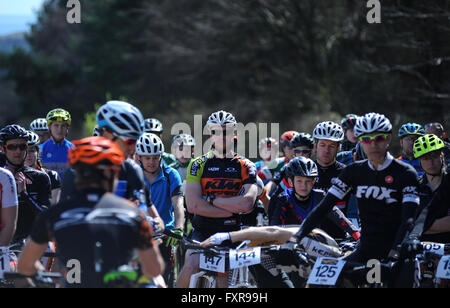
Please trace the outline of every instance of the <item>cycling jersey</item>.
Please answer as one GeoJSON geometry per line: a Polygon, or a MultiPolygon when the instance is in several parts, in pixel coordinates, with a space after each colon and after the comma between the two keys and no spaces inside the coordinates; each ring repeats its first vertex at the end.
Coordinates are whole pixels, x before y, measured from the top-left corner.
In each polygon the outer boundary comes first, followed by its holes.
{"type": "Polygon", "coordinates": [[[13,241],[16,242],[29,236],[32,225],[37,215],[51,205],[51,186],[49,176],[44,172],[26,166],[16,171],[16,173],[21,172],[23,173],[28,182],[26,185],[26,190],[19,194],[18,198],[19,204],[17,226],[13,241]]]}
{"type": "Polygon", "coordinates": [[[44,169],[40,171],[43,171],[49,176],[51,184],[51,190],[60,189],[62,186],[61,179],[59,175],[56,171],[52,170],[44,169]]]}
{"type": "Polygon", "coordinates": [[[174,228],[175,221],[174,216],[174,207],[171,198],[177,195],[182,195],[182,184],[181,179],[178,173],[175,169],[169,167],[165,167],[162,162],[160,171],[157,178],[150,183],[145,179],[146,184],[150,190],[152,201],[156,208],[162,220],[164,221],[166,229],[171,230],[174,228]]]}
{"type": "MultiPolygon", "coordinates": [[[[219,158],[215,157],[212,150],[204,155],[192,161],[188,168],[187,183],[200,183],[202,191],[202,196],[205,197],[212,195],[225,198],[234,197],[238,195],[244,185],[249,184],[256,184],[256,170],[254,165],[251,161],[236,154],[231,158],[219,158]]],[[[210,218],[195,214],[193,219],[192,224],[195,229],[203,229],[212,230],[218,232],[226,232],[239,230],[240,222],[239,215],[235,213],[232,217],[226,218],[210,218]]]]}
{"type": "MultiPolygon", "coordinates": [[[[18,200],[16,187],[16,183],[14,177],[10,171],[4,168],[0,168],[0,208],[6,208],[18,206],[18,200]]],[[[0,212],[0,229],[2,228],[1,221],[1,209],[0,212]]]]}
{"type": "MultiPolygon", "coordinates": [[[[433,193],[430,187],[426,186],[427,182],[425,174],[421,180],[420,189],[420,195],[421,201],[419,214],[425,209],[427,209],[427,215],[424,224],[423,230],[427,231],[437,219],[450,216],[450,175],[445,173],[441,185],[433,193]]],[[[450,243],[450,232],[444,232],[446,233],[430,234],[422,234],[421,241],[427,241],[439,243],[450,243]]]]}
{"type": "Polygon", "coordinates": [[[39,215],[33,227],[30,239],[39,244],[44,244],[54,239],[58,250],[58,257],[62,264],[66,265],[69,260],[78,260],[81,267],[79,284],[67,284],[68,287],[97,288],[102,286],[103,277],[107,272],[115,270],[120,266],[127,264],[132,260],[134,249],[145,250],[153,247],[151,226],[149,226],[144,213],[134,206],[128,201],[98,189],[86,189],[73,196],[70,201],[60,203],[39,215]]]}
{"type": "MultiPolygon", "coordinates": [[[[286,189],[277,200],[277,204],[275,207],[274,215],[270,219],[269,225],[300,225],[325,196],[324,192],[319,190],[313,189],[308,199],[303,201],[301,201],[296,197],[293,189],[286,189]]],[[[340,227],[343,231],[352,235],[359,231],[353,227],[351,223],[337,207],[334,207],[332,211],[327,216],[331,222],[340,227]]],[[[320,228],[328,233],[325,226],[320,228]]]]}
{"type": "Polygon", "coordinates": [[[162,155],[162,157],[163,161],[166,166],[170,166],[176,162],[177,162],[175,155],[168,153],[164,152],[162,155]]]}
{"type": "Polygon", "coordinates": [[[4,166],[6,163],[6,157],[4,153],[0,152],[0,166],[4,166]]]}
{"type": "Polygon", "coordinates": [[[361,237],[359,250],[364,252],[364,256],[381,260],[386,257],[391,249],[398,250],[398,246],[404,237],[408,228],[408,219],[413,218],[419,204],[418,183],[417,173],[411,166],[394,159],[388,152],[386,161],[376,170],[368,160],[355,162],[343,170],[339,177],[334,179],[328,194],[319,206],[315,208],[308,218],[304,221],[300,236],[305,236],[317,225],[325,214],[331,210],[337,200],[342,200],[352,191],[357,198],[361,222],[361,237]]]}
{"type": "Polygon", "coordinates": [[[268,163],[258,172],[258,176],[265,182],[271,180],[277,176],[281,170],[289,161],[286,157],[281,157],[283,158],[277,158],[268,163]]]}
{"type": "Polygon", "coordinates": [[[68,160],[68,153],[69,149],[73,147],[72,143],[67,140],[66,139],[59,143],[57,143],[51,138],[40,146],[40,156],[42,164],[45,169],[49,169],[57,172],[61,178],[65,171],[69,168],[67,164],[68,160]]]}
{"type": "Polygon", "coordinates": [[[421,166],[420,163],[419,159],[410,160],[402,155],[403,156],[398,157],[397,160],[400,160],[412,166],[416,171],[419,177],[421,177],[423,174],[424,176],[424,171],[421,166]]]}
{"type": "MultiPolygon", "coordinates": [[[[189,164],[193,161],[192,157],[186,164],[182,164],[177,160],[169,165],[167,166],[174,169],[179,173],[179,174],[183,183],[184,181],[185,183],[187,175],[187,171],[189,164]]],[[[184,192],[184,189],[183,190],[184,192]]]]}

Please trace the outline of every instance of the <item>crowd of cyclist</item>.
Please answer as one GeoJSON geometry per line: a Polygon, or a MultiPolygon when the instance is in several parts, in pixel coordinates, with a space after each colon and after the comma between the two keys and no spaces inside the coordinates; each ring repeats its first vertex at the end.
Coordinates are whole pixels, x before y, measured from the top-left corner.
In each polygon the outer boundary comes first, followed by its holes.
{"type": "MultiPolygon", "coordinates": [[[[318,123],[312,133],[287,131],[279,138],[263,138],[259,144],[260,161],[253,162],[235,152],[237,119],[230,113],[222,110],[212,113],[206,123],[210,133],[211,150],[194,159],[195,138],[186,134],[174,136],[169,155],[162,142],[163,124],[155,118],[145,119],[139,109],[127,102],[109,101],[97,110],[97,124],[91,136],[71,142],[67,138],[72,119],[69,112],[63,109],[50,110],[46,117],[34,120],[27,129],[17,124],[7,125],[0,130],[0,189],[1,214],[0,247],[27,240],[19,259],[19,272],[29,276],[46,269],[38,262],[52,241],[56,247],[59,261],[59,269],[63,271],[68,260],[78,259],[82,267],[81,283],[66,285],[70,287],[101,287],[106,274],[137,258],[146,285],[164,287],[170,279],[173,252],[180,242],[173,237],[164,237],[161,243],[153,238],[164,229],[207,245],[218,245],[244,235],[250,238],[268,238],[277,234],[275,229],[266,226],[298,225],[282,242],[290,240],[300,242],[317,226],[333,238],[358,241],[357,249],[345,259],[361,262],[371,259],[394,260],[417,253],[420,241],[450,243],[450,184],[448,170],[450,163],[450,143],[441,124],[405,123],[395,135],[391,121],[383,114],[371,113],[360,116],[349,114],[339,123],[329,121],[318,123]],[[388,150],[397,137],[402,153],[396,159],[388,150]],[[262,213],[268,222],[262,223],[256,219],[256,213],[262,213]],[[259,226],[245,230],[240,230],[245,226],[259,226]],[[279,145],[284,156],[279,158],[279,145]]],[[[199,270],[199,255],[187,250],[176,283],[177,288],[189,287],[189,278],[199,270]]],[[[253,274],[270,286],[271,281],[260,271],[253,274]]],[[[226,286],[226,277],[219,277],[219,286],[226,286]]],[[[409,285],[408,278],[396,285],[409,285]]]]}

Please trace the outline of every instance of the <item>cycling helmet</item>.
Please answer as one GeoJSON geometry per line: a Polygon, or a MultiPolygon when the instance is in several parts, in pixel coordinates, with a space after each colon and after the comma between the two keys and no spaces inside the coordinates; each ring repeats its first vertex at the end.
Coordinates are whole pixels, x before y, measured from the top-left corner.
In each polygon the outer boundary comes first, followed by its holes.
{"type": "Polygon", "coordinates": [[[318,123],[313,132],[313,137],[316,139],[323,139],[340,142],[345,139],[344,138],[344,132],[341,126],[335,122],[329,121],[318,123]]]}
{"type": "Polygon", "coordinates": [[[146,118],[143,124],[143,129],[145,133],[153,133],[160,134],[163,132],[163,128],[162,124],[158,119],[152,118],[148,118],[147,120],[146,118]]]}
{"type": "Polygon", "coordinates": [[[178,135],[177,135],[173,138],[172,145],[179,146],[195,146],[195,140],[191,135],[187,134],[180,134],[178,135]]]}
{"type": "Polygon", "coordinates": [[[291,139],[290,146],[294,148],[301,146],[306,146],[311,149],[313,148],[314,142],[314,141],[311,135],[307,133],[300,133],[298,134],[297,134],[291,139]]]}
{"type": "Polygon", "coordinates": [[[134,139],[138,139],[143,132],[141,124],[145,121],[140,111],[134,106],[126,102],[120,101],[110,101],[100,107],[97,113],[97,122],[99,127],[105,127],[110,129],[114,133],[120,136],[128,137],[134,139]]]}
{"type": "Polygon", "coordinates": [[[282,134],[280,139],[283,146],[290,146],[290,143],[292,139],[298,132],[296,131],[287,131],[282,134]]]}
{"type": "Polygon", "coordinates": [[[47,120],[44,118],[39,118],[34,120],[33,120],[30,125],[30,130],[33,132],[48,132],[48,127],[47,120]]]}
{"type": "Polygon", "coordinates": [[[341,127],[345,130],[351,129],[355,126],[358,116],[354,114],[347,114],[341,121],[341,127]]]}
{"type": "Polygon", "coordinates": [[[0,139],[3,144],[6,144],[7,140],[18,139],[24,139],[28,140],[28,133],[26,129],[18,125],[14,124],[13,125],[9,125],[3,128],[0,132],[0,139]]]}
{"type": "Polygon", "coordinates": [[[235,126],[237,123],[235,118],[231,113],[221,110],[211,114],[207,121],[207,125],[215,125],[226,126],[228,125],[235,126]]]}
{"type": "Polygon", "coordinates": [[[276,139],[269,137],[265,137],[267,138],[263,138],[259,143],[259,147],[260,149],[265,147],[270,148],[274,147],[278,145],[278,143],[276,139]]]}
{"type": "Polygon", "coordinates": [[[356,122],[354,129],[354,133],[355,137],[359,137],[365,134],[368,134],[377,132],[392,133],[392,125],[388,118],[381,114],[375,113],[368,113],[363,116],[359,117],[356,122]]]}
{"type": "Polygon", "coordinates": [[[71,116],[69,112],[63,109],[59,108],[55,109],[54,109],[49,112],[46,117],[47,125],[50,126],[53,122],[57,121],[61,122],[65,122],[69,125],[71,125],[71,116]]]}
{"type": "Polygon", "coordinates": [[[70,165],[75,165],[79,163],[82,163],[90,165],[120,165],[125,159],[124,154],[116,143],[106,138],[93,136],[72,142],[74,146],[69,151],[68,156],[70,165]]]}
{"type": "Polygon", "coordinates": [[[315,162],[308,158],[302,157],[295,157],[287,164],[285,169],[285,173],[288,178],[292,178],[296,176],[309,177],[318,177],[318,170],[317,166],[315,162]]]}
{"type": "Polygon", "coordinates": [[[413,146],[414,156],[416,159],[426,154],[431,152],[440,150],[445,147],[444,142],[434,134],[427,134],[425,135],[420,137],[415,141],[413,146]]]}
{"type": "Polygon", "coordinates": [[[399,130],[398,133],[398,137],[400,138],[404,137],[408,135],[425,135],[425,133],[424,129],[420,124],[414,123],[405,123],[407,124],[402,125],[399,130]]]}
{"type": "Polygon", "coordinates": [[[102,132],[99,126],[97,125],[96,125],[93,130],[92,136],[98,136],[96,137],[102,136],[102,132]]]}
{"type": "Polygon", "coordinates": [[[40,143],[40,139],[38,135],[34,132],[30,131],[28,131],[28,136],[27,143],[29,148],[32,147],[39,147],[40,143]]]}
{"type": "Polygon", "coordinates": [[[140,136],[136,144],[136,153],[139,155],[145,156],[154,155],[160,155],[164,153],[164,146],[161,140],[157,135],[149,133],[145,133],[141,136],[140,136]]]}

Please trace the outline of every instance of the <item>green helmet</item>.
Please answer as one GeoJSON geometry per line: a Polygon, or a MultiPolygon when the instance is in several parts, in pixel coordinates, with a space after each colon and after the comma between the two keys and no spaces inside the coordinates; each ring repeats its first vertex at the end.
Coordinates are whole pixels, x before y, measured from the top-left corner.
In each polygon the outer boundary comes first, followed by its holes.
{"type": "Polygon", "coordinates": [[[58,109],[54,109],[49,112],[46,117],[47,123],[49,127],[53,122],[57,121],[64,122],[65,122],[69,125],[71,125],[71,116],[69,112],[63,109],[59,108],[58,109]]]}
{"type": "Polygon", "coordinates": [[[434,134],[427,134],[425,135],[420,137],[415,141],[413,146],[414,156],[416,159],[428,153],[439,150],[443,148],[444,148],[444,142],[434,134]]]}

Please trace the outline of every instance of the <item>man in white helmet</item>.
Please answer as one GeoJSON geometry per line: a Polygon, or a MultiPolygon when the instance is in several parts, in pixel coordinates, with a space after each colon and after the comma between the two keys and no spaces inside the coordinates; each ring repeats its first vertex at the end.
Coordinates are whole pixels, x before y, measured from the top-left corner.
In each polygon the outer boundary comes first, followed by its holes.
{"type": "MultiPolygon", "coordinates": [[[[240,214],[252,211],[257,197],[258,191],[255,165],[249,160],[233,152],[236,121],[233,115],[222,110],[211,114],[207,122],[207,126],[211,134],[212,150],[191,162],[188,168],[186,191],[186,200],[188,211],[194,215],[192,223],[193,227],[191,238],[201,242],[217,232],[225,232],[236,231],[240,229],[240,214]]],[[[177,287],[185,288],[189,286],[190,277],[199,271],[199,255],[187,250],[185,264],[179,276],[177,287]]],[[[226,287],[226,277],[220,277],[218,282],[219,287],[226,287]]]]}

